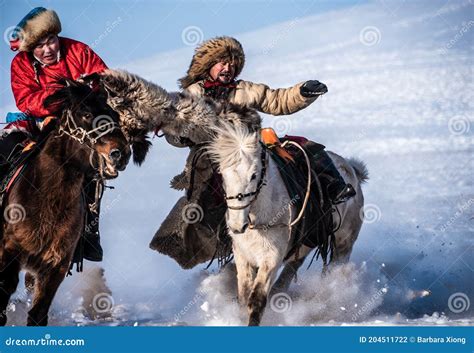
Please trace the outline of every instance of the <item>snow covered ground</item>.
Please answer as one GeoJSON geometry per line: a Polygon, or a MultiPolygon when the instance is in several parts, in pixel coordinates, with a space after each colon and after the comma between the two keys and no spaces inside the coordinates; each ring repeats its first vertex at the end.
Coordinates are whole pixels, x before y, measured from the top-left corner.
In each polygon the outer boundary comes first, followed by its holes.
{"type": "MultiPolygon", "coordinates": [[[[474,199],[473,103],[474,5],[468,1],[431,1],[399,2],[377,1],[314,16],[303,17],[250,33],[239,34],[247,55],[247,65],[240,77],[256,82],[264,82],[274,87],[283,87],[308,79],[318,79],[328,85],[329,93],[305,110],[289,117],[265,117],[264,122],[282,134],[303,135],[320,142],[341,155],[359,157],[367,163],[371,178],[364,188],[367,218],[354,249],[351,264],[337,270],[327,278],[321,279],[318,265],[302,270],[290,292],[270,302],[262,324],[269,325],[464,325],[473,323],[474,291],[473,271],[474,199]]],[[[104,199],[101,226],[105,258],[101,265],[105,271],[106,287],[95,264],[86,263],[87,273],[74,275],[65,280],[52,306],[51,325],[170,325],[238,325],[245,322],[245,312],[240,312],[235,300],[235,278],[231,267],[220,273],[213,267],[206,271],[203,266],[187,271],[182,270],[171,260],[149,249],[148,242],[180,194],[168,188],[168,182],[183,167],[186,151],[167,146],[165,141],[155,138],[151,153],[142,167],[130,166],[113,184],[117,189],[107,191],[104,199]],[[80,306],[93,304],[99,313],[96,320],[90,320],[80,306]]],[[[128,70],[139,74],[171,90],[176,90],[176,79],[184,74],[192,55],[192,47],[122,65],[128,70]]],[[[12,324],[25,324],[25,291],[20,287],[16,295],[19,300],[10,316],[12,324]]]]}

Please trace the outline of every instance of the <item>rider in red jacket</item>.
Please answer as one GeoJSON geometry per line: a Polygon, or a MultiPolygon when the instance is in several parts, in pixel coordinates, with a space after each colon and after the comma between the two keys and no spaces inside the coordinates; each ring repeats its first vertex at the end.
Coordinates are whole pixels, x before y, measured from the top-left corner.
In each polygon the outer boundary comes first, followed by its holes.
{"type": "MultiPolygon", "coordinates": [[[[0,166],[3,174],[9,165],[8,158],[14,146],[37,133],[40,121],[54,113],[42,106],[46,97],[54,93],[59,88],[58,79],[65,78],[76,80],[80,77],[103,71],[108,68],[100,57],[87,45],[78,41],[57,36],[61,31],[61,23],[55,11],[37,7],[30,11],[20,22],[12,35],[10,42],[11,49],[19,52],[12,61],[11,68],[11,83],[16,105],[22,113],[16,114],[9,113],[7,120],[15,120],[7,125],[0,134],[0,166]]],[[[88,211],[87,224],[85,228],[84,258],[94,261],[102,261],[102,249],[100,245],[98,227],[98,215],[88,211]]],[[[95,200],[95,182],[89,180],[85,186],[87,202],[92,204],[95,200]]]]}
{"type": "Polygon", "coordinates": [[[107,67],[100,57],[89,47],[85,44],[71,39],[49,35],[54,38],[45,38],[45,46],[49,40],[57,40],[59,45],[58,58],[53,64],[45,65],[35,58],[34,53],[24,51],[17,54],[13,60],[11,66],[11,84],[17,107],[26,114],[38,118],[44,117],[52,114],[52,112],[42,106],[45,98],[55,92],[58,87],[57,82],[58,78],[67,78],[75,80],[86,75],[104,71],[107,67]]]}

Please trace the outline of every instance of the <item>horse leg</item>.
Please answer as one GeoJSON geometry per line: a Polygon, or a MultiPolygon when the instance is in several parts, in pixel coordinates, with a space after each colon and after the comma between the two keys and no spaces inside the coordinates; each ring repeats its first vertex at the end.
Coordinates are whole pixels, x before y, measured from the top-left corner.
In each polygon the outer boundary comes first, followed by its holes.
{"type": "Polygon", "coordinates": [[[287,292],[290,286],[293,279],[296,278],[297,272],[298,270],[304,262],[307,256],[313,249],[303,246],[299,251],[299,256],[288,261],[286,263],[276,282],[271,290],[270,297],[277,293],[283,292],[287,292]]]}
{"type": "Polygon", "coordinates": [[[11,296],[16,290],[17,286],[19,282],[20,262],[15,253],[11,252],[4,248],[3,250],[3,254],[1,254],[0,275],[0,326],[5,326],[7,319],[7,307],[11,296]]]}
{"type": "Polygon", "coordinates": [[[247,305],[252,285],[256,272],[254,267],[240,255],[239,251],[234,250],[234,256],[237,272],[238,298],[239,304],[243,306],[247,305]]]}
{"type": "Polygon", "coordinates": [[[269,292],[277,272],[278,266],[272,264],[264,263],[260,268],[259,266],[257,273],[249,298],[248,305],[249,317],[248,326],[257,326],[260,324],[266,305],[269,292]]]}
{"type": "MultiPolygon", "coordinates": [[[[348,263],[356,240],[360,231],[363,222],[359,222],[355,224],[349,225],[349,229],[346,227],[344,227],[335,233],[336,241],[336,245],[333,251],[333,256],[332,260],[330,264],[330,268],[339,265],[348,263]]],[[[358,213],[356,217],[359,217],[358,213]]]]}
{"type": "Polygon", "coordinates": [[[277,293],[283,292],[287,292],[293,279],[296,277],[297,272],[299,268],[304,262],[305,258],[298,258],[300,259],[290,261],[286,263],[282,271],[274,285],[271,291],[270,297],[271,296],[277,293]]]}
{"type": "Polygon", "coordinates": [[[28,313],[27,326],[46,326],[48,322],[48,313],[53,299],[59,286],[62,282],[69,268],[68,264],[62,264],[47,271],[46,273],[43,271],[39,274],[35,283],[35,287],[33,303],[32,307],[28,313]]]}

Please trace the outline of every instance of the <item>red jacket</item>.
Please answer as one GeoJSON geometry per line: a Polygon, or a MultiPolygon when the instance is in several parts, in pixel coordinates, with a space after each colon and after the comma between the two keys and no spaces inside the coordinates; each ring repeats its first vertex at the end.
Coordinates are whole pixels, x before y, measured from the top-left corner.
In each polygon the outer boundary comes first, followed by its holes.
{"type": "Polygon", "coordinates": [[[29,115],[39,118],[53,114],[42,106],[45,98],[55,92],[59,87],[56,82],[61,77],[75,80],[85,75],[101,72],[108,68],[100,57],[89,47],[85,44],[68,38],[59,37],[61,57],[58,63],[44,67],[32,57],[32,53],[24,52],[18,53],[13,60],[11,66],[11,77],[12,89],[16,102],[17,107],[23,112],[29,115]]]}

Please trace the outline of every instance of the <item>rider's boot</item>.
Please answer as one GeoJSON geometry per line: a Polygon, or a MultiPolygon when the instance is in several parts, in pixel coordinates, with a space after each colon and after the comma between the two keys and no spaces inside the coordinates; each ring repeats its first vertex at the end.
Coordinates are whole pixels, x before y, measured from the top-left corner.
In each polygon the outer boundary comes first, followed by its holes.
{"type": "Polygon", "coordinates": [[[346,201],[355,195],[356,192],[351,184],[346,184],[346,183],[334,164],[332,160],[325,150],[320,150],[314,157],[318,176],[319,176],[327,190],[330,199],[333,204],[338,204],[346,201]]]}
{"type": "Polygon", "coordinates": [[[100,243],[99,224],[100,202],[100,197],[96,212],[92,211],[89,206],[96,201],[96,183],[99,181],[91,180],[86,180],[84,188],[86,201],[88,206],[86,210],[87,214],[86,219],[86,223],[84,231],[84,258],[90,261],[100,262],[103,258],[103,250],[100,243]]]}

